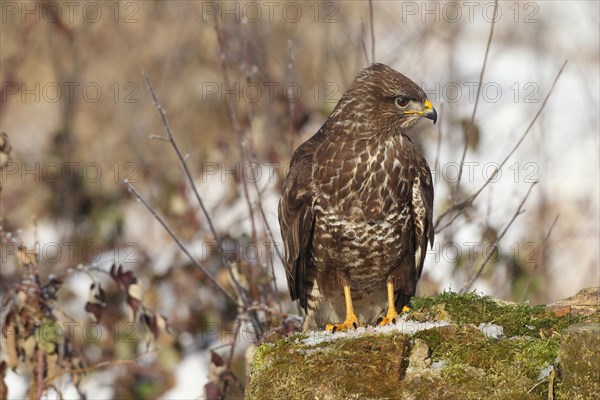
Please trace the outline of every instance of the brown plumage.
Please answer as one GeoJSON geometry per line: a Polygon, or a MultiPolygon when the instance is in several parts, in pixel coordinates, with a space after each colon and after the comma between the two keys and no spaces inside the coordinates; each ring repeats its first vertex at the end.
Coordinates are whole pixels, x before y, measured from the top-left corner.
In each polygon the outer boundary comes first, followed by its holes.
{"type": "Polygon", "coordinates": [[[326,326],[331,330],[352,328],[360,324],[373,324],[384,317],[383,324],[395,321],[396,311],[406,305],[415,291],[422,269],[428,243],[433,241],[432,211],[433,207],[433,187],[428,163],[406,135],[422,116],[436,121],[437,116],[423,90],[404,75],[382,64],[374,64],[362,71],[344,94],[328,119],[315,135],[300,146],[294,153],[279,205],[279,218],[286,256],[285,265],[290,293],[293,300],[298,299],[306,312],[304,329],[318,329],[330,323],[345,322],[326,326]]]}

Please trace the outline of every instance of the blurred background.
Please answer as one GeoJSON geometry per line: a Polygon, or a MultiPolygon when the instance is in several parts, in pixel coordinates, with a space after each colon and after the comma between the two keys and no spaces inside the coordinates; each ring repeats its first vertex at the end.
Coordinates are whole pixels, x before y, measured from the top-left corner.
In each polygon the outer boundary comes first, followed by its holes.
{"type": "Polygon", "coordinates": [[[419,295],[471,290],[506,300],[542,304],[570,296],[582,288],[599,285],[599,177],[600,7],[597,1],[500,1],[495,13],[494,2],[371,2],[258,2],[84,2],[2,2],[0,29],[1,129],[9,137],[2,142],[0,209],[3,385],[8,397],[91,398],[241,398],[254,345],[296,331],[302,314],[290,300],[280,258],[283,250],[276,213],[280,189],[293,150],[317,131],[357,73],[372,61],[386,63],[422,85],[439,114],[438,125],[420,123],[412,134],[432,168],[435,184],[436,243],[427,255],[419,295]],[[204,214],[169,142],[161,118],[144,79],[144,71],[151,82],[209,217],[204,214]],[[133,185],[195,258],[193,263],[127,186],[133,185]],[[39,344],[40,325],[56,326],[50,347],[39,344]],[[459,208],[455,205],[475,194],[489,179],[489,183],[473,201],[459,208]],[[568,61],[549,98],[544,102],[564,62],[568,61]]]}

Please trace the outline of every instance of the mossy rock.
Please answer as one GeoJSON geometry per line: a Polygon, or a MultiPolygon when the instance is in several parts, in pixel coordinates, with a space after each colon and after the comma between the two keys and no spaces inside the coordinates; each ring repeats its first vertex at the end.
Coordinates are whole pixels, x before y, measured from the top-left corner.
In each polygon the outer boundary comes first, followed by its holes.
{"type": "Polygon", "coordinates": [[[587,324],[575,324],[566,329],[562,336],[559,352],[559,356],[562,375],[562,387],[558,399],[591,399],[600,397],[600,325],[596,323],[589,323],[587,324]]]}
{"type": "MultiPolygon", "coordinates": [[[[365,399],[549,399],[582,399],[597,398],[600,387],[600,308],[597,301],[584,312],[575,306],[577,295],[569,305],[532,306],[503,302],[473,294],[444,293],[438,296],[413,299],[411,312],[393,328],[370,328],[347,334],[331,334],[327,332],[310,332],[297,334],[259,347],[255,351],[250,384],[246,391],[246,399],[365,399]]],[[[586,290],[587,299],[598,299],[599,290],[586,290]]]]}

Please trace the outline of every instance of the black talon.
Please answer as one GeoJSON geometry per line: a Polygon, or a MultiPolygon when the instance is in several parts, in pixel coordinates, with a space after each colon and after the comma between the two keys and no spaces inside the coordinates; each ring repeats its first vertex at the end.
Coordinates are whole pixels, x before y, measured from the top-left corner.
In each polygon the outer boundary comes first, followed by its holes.
{"type": "Polygon", "coordinates": [[[396,324],[396,318],[393,318],[392,320],[392,324],[396,324]]]}
{"type": "Polygon", "coordinates": [[[358,328],[358,323],[357,322],[353,322],[353,326],[355,330],[356,329],[358,328]]]}
{"type": "Polygon", "coordinates": [[[383,320],[384,318],[383,317],[379,317],[376,323],[376,325],[380,325],[380,324],[383,320]]]}
{"type": "Polygon", "coordinates": [[[337,330],[337,326],[334,326],[332,329],[332,334],[336,332],[337,330]]]}

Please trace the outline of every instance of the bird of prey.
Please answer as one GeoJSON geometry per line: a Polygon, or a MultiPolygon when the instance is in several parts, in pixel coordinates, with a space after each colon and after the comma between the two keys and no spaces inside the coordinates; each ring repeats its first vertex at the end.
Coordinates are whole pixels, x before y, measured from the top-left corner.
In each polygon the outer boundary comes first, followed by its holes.
{"type": "Polygon", "coordinates": [[[433,190],[431,173],[427,162],[406,134],[423,117],[437,122],[437,113],[421,88],[407,77],[384,64],[373,64],[360,72],[317,133],[297,148],[293,155],[279,204],[279,219],[285,250],[285,265],[288,284],[292,300],[298,300],[306,313],[303,329],[315,330],[325,328],[333,332],[355,328],[364,324],[387,324],[396,322],[398,313],[414,294],[422,270],[428,242],[432,244],[434,234],[432,222],[433,190]]]}

